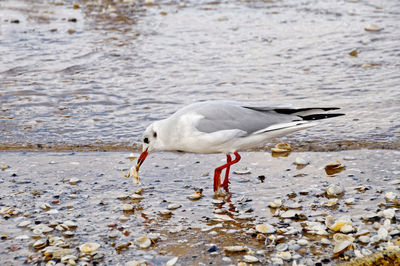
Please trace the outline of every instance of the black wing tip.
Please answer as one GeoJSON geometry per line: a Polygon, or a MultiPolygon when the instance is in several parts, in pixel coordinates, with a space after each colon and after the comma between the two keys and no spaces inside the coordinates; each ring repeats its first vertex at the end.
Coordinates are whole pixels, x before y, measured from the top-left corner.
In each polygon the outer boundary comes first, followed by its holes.
{"type": "Polygon", "coordinates": [[[330,118],[335,117],[346,115],[343,113],[329,113],[327,114],[317,114],[302,116],[298,116],[300,117],[304,120],[318,120],[330,118]]]}
{"type": "Polygon", "coordinates": [[[282,114],[294,114],[300,112],[308,111],[313,110],[321,110],[325,111],[338,110],[341,108],[339,107],[314,107],[310,108],[278,108],[272,109],[276,112],[282,114]]]}

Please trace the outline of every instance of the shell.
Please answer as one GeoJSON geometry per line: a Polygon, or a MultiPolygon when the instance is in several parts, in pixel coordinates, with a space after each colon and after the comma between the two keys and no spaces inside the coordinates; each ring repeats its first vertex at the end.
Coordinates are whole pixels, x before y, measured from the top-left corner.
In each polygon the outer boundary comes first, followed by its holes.
{"type": "Polygon", "coordinates": [[[259,259],[257,257],[250,255],[246,255],[243,257],[243,261],[247,262],[248,263],[255,263],[259,262],[259,259]]]}
{"type": "Polygon", "coordinates": [[[169,204],[167,207],[168,210],[174,210],[179,208],[183,205],[177,204],[169,204]]]}
{"type": "Polygon", "coordinates": [[[329,164],[325,166],[325,171],[328,175],[332,175],[340,172],[344,170],[346,168],[340,163],[342,162],[338,161],[337,162],[329,164]]]}
{"type": "Polygon", "coordinates": [[[274,208],[278,208],[282,206],[282,200],[278,199],[275,199],[275,200],[269,203],[269,207],[274,208]]]}
{"type": "Polygon", "coordinates": [[[274,146],[276,147],[271,149],[273,153],[286,153],[291,151],[292,150],[290,145],[287,143],[279,143],[274,146]]]}
{"type": "Polygon", "coordinates": [[[353,242],[345,240],[347,241],[345,241],[337,242],[334,247],[333,251],[334,253],[338,253],[342,252],[348,248],[348,247],[352,245],[352,243],[353,242]]]}
{"type": "Polygon", "coordinates": [[[327,216],[325,221],[325,225],[330,229],[334,231],[339,231],[344,232],[342,231],[349,232],[350,232],[354,230],[353,226],[352,228],[352,223],[350,219],[346,217],[337,219],[336,222],[332,216],[327,216]]]}
{"type": "Polygon", "coordinates": [[[79,246],[79,248],[80,252],[84,253],[89,254],[93,252],[99,248],[100,246],[100,244],[92,242],[89,242],[85,243],[79,246]]]}
{"type": "Polygon", "coordinates": [[[292,257],[290,252],[289,251],[286,251],[282,252],[277,252],[276,257],[280,258],[284,260],[288,260],[287,261],[291,260],[291,256],[292,257]]]}
{"type": "Polygon", "coordinates": [[[245,246],[241,245],[242,246],[228,246],[224,247],[224,250],[230,252],[237,252],[246,251],[249,249],[245,246]]]}
{"type": "Polygon", "coordinates": [[[122,209],[124,211],[133,211],[134,210],[134,206],[130,204],[123,204],[122,209]]]}
{"type": "Polygon", "coordinates": [[[342,186],[339,184],[330,184],[326,190],[326,193],[328,197],[336,197],[342,194],[343,194],[344,190],[342,186]]]}
{"type": "Polygon", "coordinates": [[[166,266],[171,266],[175,265],[178,260],[178,257],[175,257],[171,259],[166,263],[166,266]]]}
{"type": "Polygon", "coordinates": [[[257,232],[262,233],[268,233],[266,234],[275,233],[276,231],[276,230],[272,225],[268,224],[260,224],[255,227],[255,228],[257,232]]]}
{"type": "Polygon", "coordinates": [[[310,162],[306,160],[305,159],[300,157],[296,157],[295,161],[292,163],[299,166],[304,166],[309,164],[310,162]]]}
{"type": "Polygon", "coordinates": [[[32,248],[39,249],[45,247],[47,244],[47,240],[43,239],[38,239],[40,240],[35,241],[32,246],[34,247],[32,248]]]}
{"type": "Polygon", "coordinates": [[[135,185],[139,185],[140,183],[139,178],[139,174],[136,166],[135,165],[131,167],[128,173],[129,174],[126,174],[122,171],[121,170],[122,175],[126,178],[133,177],[133,182],[135,185]]]}
{"type": "Polygon", "coordinates": [[[150,239],[146,236],[142,236],[142,237],[136,240],[137,246],[138,244],[140,248],[145,249],[149,248],[150,247],[152,243],[150,239]]]}
{"type": "Polygon", "coordinates": [[[379,26],[375,24],[371,24],[365,27],[365,31],[372,32],[378,32],[383,30],[384,28],[379,26]]]}
{"type": "Polygon", "coordinates": [[[199,200],[203,196],[201,192],[196,192],[188,197],[190,198],[188,199],[193,200],[199,200]]]}

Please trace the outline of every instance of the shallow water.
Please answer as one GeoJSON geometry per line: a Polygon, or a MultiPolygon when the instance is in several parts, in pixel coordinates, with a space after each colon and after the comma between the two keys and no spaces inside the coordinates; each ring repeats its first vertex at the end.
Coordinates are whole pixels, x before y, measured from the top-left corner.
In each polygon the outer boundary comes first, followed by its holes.
{"type": "Polygon", "coordinates": [[[51,1],[7,0],[0,3],[0,137],[2,150],[69,149],[108,150],[137,149],[142,130],[152,121],[163,118],[186,104],[206,99],[231,99],[259,105],[330,106],[341,107],[346,116],[324,122],[320,127],[293,134],[289,141],[298,146],[305,145],[305,150],[317,147],[328,150],[367,147],[400,148],[400,108],[400,47],[400,4],[396,1],[381,1],[375,4],[368,1],[211,1],[190,1],[178,2],[156,1],[155,6],[129,0],[116,3],[108,1],[51,1]],[[379,32],[368,32],[363,29],[373,23],[385,28],[379,32]],[[358,52],[358,58],[348,55],[355,48],[358,52]]]}

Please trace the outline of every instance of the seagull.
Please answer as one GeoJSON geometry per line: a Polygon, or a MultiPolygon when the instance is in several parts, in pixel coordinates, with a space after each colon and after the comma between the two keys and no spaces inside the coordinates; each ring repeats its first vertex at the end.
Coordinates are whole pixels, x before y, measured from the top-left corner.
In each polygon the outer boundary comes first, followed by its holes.
{"type": "Polygon", "coordinates": [[[144,132],[142,142],[142,152],[138,159],[136,167],[136,173],[150,152],[162,151],[198,153],[210,154],[215,153],[221,153],[226,154],[226,163],[216,168],[214,172],[214,192],[219,192],[222,187],[228,192],[230,167],[240,161],[241,157],[238,152],[264,145],[274,138],[280,137],[291,133],[317,125],[317,120],[345,115],[341,113],[324,113],[327,111],[341,109],[336,107],[306,108],[262,107],[252,106],[238,102],[218,100],[193,103],[184,107],[165,119],[154,122],[148,126],[144,132]],[[225,178],[221,184],[221,173],[225,168],[225,178]]]}

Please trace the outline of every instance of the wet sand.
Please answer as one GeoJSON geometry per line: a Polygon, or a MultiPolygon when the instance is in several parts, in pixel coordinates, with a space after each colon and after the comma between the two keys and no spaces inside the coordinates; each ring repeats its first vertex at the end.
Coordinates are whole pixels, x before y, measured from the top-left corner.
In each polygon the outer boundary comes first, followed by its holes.
{"type": "Polygon", "coordinates": [[[215,167],[222,164],[225,156],[217,155],[166,153],[151,154],[140,170],[142,186],[135,186],[130,179],[122,178],[121,169],[126,171],[135,163],[128,158],[128,153],[118,152],[63,153],[59,152],[37,153],[0,153],[0,162],[5,170],[0,170],[0,181],[2,189],[0,195],[1,216],[0,224],[2,239],[0,243],[0,258],[4,265],[14,265],[51,260],[55,262],[69,258],[57,258],[49,249],[49,240],[60,237],[73,261],[81,265],[86,261],[108,265],[124,265],[131,261],[145,261],[150,264],[161,265],[178,256],[177,265],[202,264],[229,265],[256,258],[260,264],[314,264],[319,262],[331,265],[336,264],[383,249],[399,249],[399,224],[400,152],[393,150],[355,150],[335,152],[293,152],[287,157],[273,158],[269,152],[242,153],[242,160],[230,170],[250,170],[249,174],[240,175],[232,173],[230,189],[232,194],[224,197],[214,197],[212,189],[212,174],[215,167]],[[325,227],[326,235],[313,234],[308,223],[315,222],[324,228],[328,215],[335,220],[347,215],[354,230],[345,234],[354,237],[353,248],[349,247],[337,254],[333,254],[335,231],[325,227]],[[345,170],[334,175],[327,175],[323,167],[338,160],[345,166],[345,170]],[[100,247],[90,255],[79,251],[79,246],[88,242],[98,243],[100,247]],[[333,183],[344,189],[344,193],[328,199],[325,191],[333,183]],[[138,240],[143,235],[154,239],[150,247],[140,248],[138,240]],[[269,224],[275,230],[271,233],[263,233],[255,231],[256,225],[269,224]],[[247,251],[237,252],[226,252],[223,247],[244,245],[247,251]],[[199,189],[203,189],[203,198],[194,201],[187,198],[199,189]],[[300,170],[292,163],[297,159],[311,162],[300,170]],[[282,200],[281,208],[269,208],[269,203],[275,200],[282,200]],[[47,225],[51,231],[43,234],[37,225],[47,225]],[[360,242],[361,233],[373,239],[364,243],[360,242]],[[177,204],[177,208],[168,213],[167,208],[171,204],[177,204]],[[325,205],[336,198],[338,202],[329,208],[325,205]],[[375,242],[377,235],[382,235],[383,228],[388,232],[375,242]],[[381,211],[393,209],[394,217],[387,213],[381,211]],[[143,189],[141,195],[135,194],[139,187],[143,189]],[[122,211],[130,207],[134,207],[132,211],[122,211]],[[38,249],[31,248],[35,241],[38,249]],[[39,245],[38,240],[44,240],[43,245],[39,245]]]}

